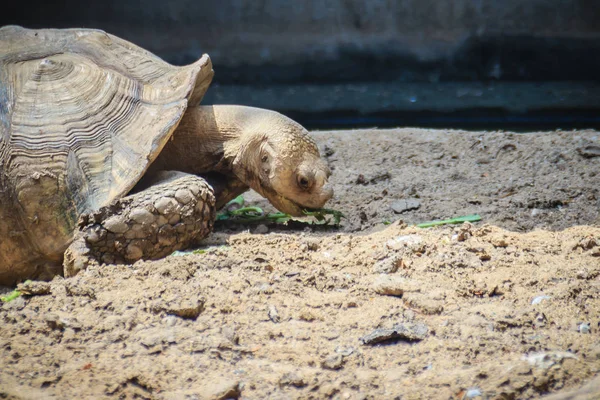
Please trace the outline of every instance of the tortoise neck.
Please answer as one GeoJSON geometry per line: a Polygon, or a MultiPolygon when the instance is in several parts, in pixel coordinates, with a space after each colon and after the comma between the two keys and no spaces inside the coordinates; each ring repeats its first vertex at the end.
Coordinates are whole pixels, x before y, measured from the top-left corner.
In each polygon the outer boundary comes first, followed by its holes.
{"type": "Polygon", "coordinates": [[[231,165],[239,151],[244,130],[244,119],[240,112],[245,113],[246,107],[221,105],[219,106],[198,106],[188,108],[178,127],[153,164],[154,170],[176,170],[199,175],[205,173],[213,171],[228,175],[232,174],[231,165]]]}

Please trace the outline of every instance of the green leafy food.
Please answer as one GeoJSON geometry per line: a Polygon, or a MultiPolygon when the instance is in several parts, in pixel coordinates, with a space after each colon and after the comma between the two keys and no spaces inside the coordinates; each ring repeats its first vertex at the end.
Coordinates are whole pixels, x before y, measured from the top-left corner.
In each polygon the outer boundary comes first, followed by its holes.
{"type": "Polygon", "coordinates": [[[474,214],[476,215],[471,215],[458,217],[446,220],[442,220],[430,221],[423,223],[415,225],[420,228],[426,228],[443,225],[452,224],[457,224],[467,222],[476,222],[481,220],[481,216],[474,214]]]}
{"type": "Polygon", "coordinates": [[[1,297],[0,296],[0,301],[5,302],[9,302],[21,296],[21,292],[17,291],[19,290],[15,290],[5,296],[1,297]]]}
{"type": "Polygon", "coordinates": [[[346,218],[340,211],[329,209],[320,209],[318,210],[308,211],[304,211],[304,214],[308,216],[313,216],[319,223],[327,225],[331,222],[327,216],[333,216],[333,225],[338,226],[340,223],[342,218],[346,218]]]}
{"type": "MultiPolygon", "coordinates": [[[[230,206],[234,203],[238,205],[244,205],[243,198],[238,197],[224,207],[225,210],[217,215],[217,221],[234,221],[243,223],[260,222],[285,223],[295,218],[285,213],[280,212],[272,213],[265,213],[260,207],[254,206],[249,206],[233,209],[230,206]]],[[[305,210],[303,214],[307,217],[313,217],[316,221],[302,221],[304,222],[316,225],[331,225],[338,226],[344,216],[340,211],[328,209],[321,209],[317,210],[305,210]]]]}

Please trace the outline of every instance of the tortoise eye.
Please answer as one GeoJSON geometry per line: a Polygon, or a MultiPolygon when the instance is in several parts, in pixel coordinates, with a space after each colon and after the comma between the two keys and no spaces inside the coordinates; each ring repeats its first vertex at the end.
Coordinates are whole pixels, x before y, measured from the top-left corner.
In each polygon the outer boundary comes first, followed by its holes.
{"type": "Polygon", "coordinates": [[[310,184],[309,180],[305,177],[304,176],[300,176],[298,179],[298,185],[303,189],[308,189],[310,185],[310,184]]]}

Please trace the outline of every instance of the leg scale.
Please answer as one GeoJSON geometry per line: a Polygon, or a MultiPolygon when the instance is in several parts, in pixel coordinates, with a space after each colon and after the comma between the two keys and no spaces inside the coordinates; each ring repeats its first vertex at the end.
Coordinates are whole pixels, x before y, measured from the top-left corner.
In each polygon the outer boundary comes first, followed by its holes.
{"type": "Polygon", "coordinates": [[[157,174],[155,181],[146,189],[118,200],[94,213],[83,217],[80,232],[66,252],[63,265],[65,276],[73,276],[80,270],[86,268],[91,258],[101,263],[132,263],[140,259],[157,259],[168,255],[175,251],[191,246],[207,236],[212,230],[215,218],[215,198],[212,189],[204,179],[194,175],[170,171],[157,174]]]}

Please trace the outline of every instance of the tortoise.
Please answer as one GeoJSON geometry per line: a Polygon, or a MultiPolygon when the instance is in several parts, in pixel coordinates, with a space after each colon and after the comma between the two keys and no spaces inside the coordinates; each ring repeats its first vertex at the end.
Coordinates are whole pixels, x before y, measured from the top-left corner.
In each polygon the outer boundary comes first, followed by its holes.
{"type": "Polygon", "coordinates": [[[217,210],[229,201],[250,188],[269,200],[277,209],[295,216],[302,215],[303,210],[321,208],[334,194],[328,179],[331,173],[306,129],[294,121],[274,111],[234,105],[199,106],[213,76],[212,64],[208,54],[189,66],[173,66],[151,53],[129,42],[100,30],[86,29],[49,29],[31,30],[16,26],[0,28],[0,284],[11,285],[23,279],[48,279],[60,273],[70,277],[85,268],[89,260],[105,263],[132,263],[140,259],[156,259],[197,243],[212,231],[217,210]]]}

